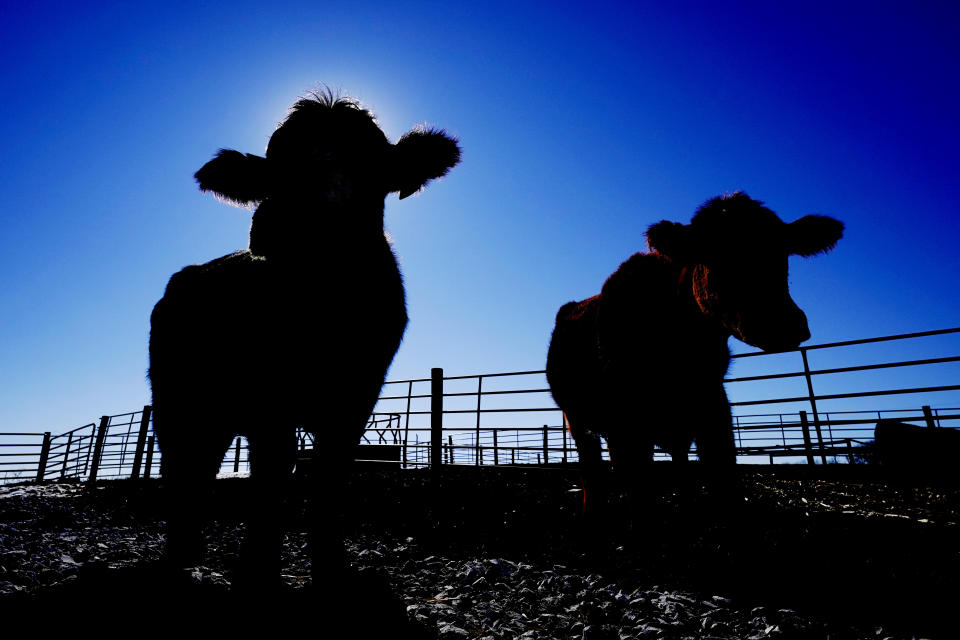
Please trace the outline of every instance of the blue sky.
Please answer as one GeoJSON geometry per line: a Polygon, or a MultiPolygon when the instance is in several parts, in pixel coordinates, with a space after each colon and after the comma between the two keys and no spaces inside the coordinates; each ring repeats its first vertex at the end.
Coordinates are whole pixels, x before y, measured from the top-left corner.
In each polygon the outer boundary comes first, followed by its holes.
{"type": "Polygon", "coordinates": [[[833,254],[790,263],[793,296],[808,313],[814,343],[957,326],[960,225],[957,171],[960,47],[955,36],[960,11],[954,3],[576,3],[552,2],[429,3],[217,3],[12,3],[0,3],[0,135],[5,147],[0,159],[0,430],[57,431],[148,403],[146,344],[150,311],[173,271],[246,246],[250,215],[198,192],[191,175],[222,146],[261,154],[274,127],[297,96],[321,83],[358,98],[374,111],[390,139],[426,121],[461,137],[463,164],[416,198],[386,202],[386,221],[405,275],[411,323],[388,378],[424,378],[435,365],[452,375],[542,368],[556,309],[566,301],[591,296],[624,258],[645,247],[644,230],[659,219],[686,221],[701,202],[724,191],[744,190],[790,220],[814,212],[842,218],[848,230],[833,254]]]}

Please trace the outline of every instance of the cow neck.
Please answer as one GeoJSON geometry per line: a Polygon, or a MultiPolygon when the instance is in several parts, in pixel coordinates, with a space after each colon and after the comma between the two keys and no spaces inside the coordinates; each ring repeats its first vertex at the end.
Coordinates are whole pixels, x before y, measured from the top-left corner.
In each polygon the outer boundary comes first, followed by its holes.
{"type": "Polygon", "coordinates": [[[253,254],[266,259],[276,266],[289,265],[299,269],[308,264],[320,266],[344,266],[370,258],[381,253],[386,242],[383,229],[383,202],[377,207],[344,206],[335,208],[311,206],[314,210],[304,214],[305,203],[283,203],[267,200],[258,207],[251,223],[249,249],[253,254]]]}
{"type": "Polygon", "coordinates": [[[719,320],[706,313],[698,302],[694,290],[694,272],[697,265],[674,265],[677,298],[682,301],[684,313],[689,313],[691,318],[696,318],[701,325],[712,333],[716,339],[723,339],[724,345],[732,334],[719,320]]]}

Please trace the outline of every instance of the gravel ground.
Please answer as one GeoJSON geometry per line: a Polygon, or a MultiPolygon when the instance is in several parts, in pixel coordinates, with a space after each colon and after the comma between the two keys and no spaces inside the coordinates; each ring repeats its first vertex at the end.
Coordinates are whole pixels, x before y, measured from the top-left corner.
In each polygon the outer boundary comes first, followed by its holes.
{"type": "Polygon", "coordinates": [[[257,615],[293,630],[331,629],[330,615],[347,621],[354,637],[631,639],[636,638],[760,639],[771,638],[959,638],[953,608],[960,593],[960,491],[954,487],[916,486],[846,469],[783,469],[744,472],[736,505],[721,502],[696,481],[682,483],[665,472],[644,522],[628,528],[614,516],[602,527],[585,527],[579,516],[575,474],[568,470],[450,472],[435,482],[428,473],[366,470],[352,477],[345,526],[353,584],[312,585],[299,499],[291,500],[289,530],[284,543],[282,585],[267,607],[261,593],[249,601],[230,590],[231,567],[239,539],[245,480],[220,481],[209,531],[210,551],[204,565],[172,582],[158,568],[164,539],[158,483],[111,482],[90,490],[71,484],[0,486],[0,612],[27,617],[50,611],[84,613],[95,600],[115,611],[132,611],[127,621],[183,624],[163,611],[206,615],[220,625],[257,615]]]}

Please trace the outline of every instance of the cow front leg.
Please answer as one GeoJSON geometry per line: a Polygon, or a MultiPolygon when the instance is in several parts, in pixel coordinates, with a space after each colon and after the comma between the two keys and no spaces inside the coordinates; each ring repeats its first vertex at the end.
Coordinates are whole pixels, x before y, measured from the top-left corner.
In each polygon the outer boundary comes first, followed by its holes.
{"type": "Polygon", "coordinates": [[[579,416],[573,417],[566,413],[567,425],[578,453],[582,492],[581,512],[586,520],[596,519],[606,513],[609,500],[609,471],[603,463],[600,437],[593,431],[584,425],[585,420],[579,416]]]}
{"type": "Polygon", "coordinates": [[[704,485],[706,502],[702,511],[703,515],[720,522],[736,518],[738,511],[743,507],[742,491],[739,486],[736,464],[736,448],[729,410],[724,396],[723,405],[718,408],[715,414],[701,423],[703,426],[696,435],[697,449],[703,471],[701,478],[704,485]]]}
{"type": "Polygon", "coordinates": [[[314,457],[310,475],[310,494],[307,512],[309,541],[312,557],[311,572],[315,589],[323,590],[328,585],[337,585],[348,578],[348,566],[344,545],[344,520],[348,505],[349,476],[353,472],[359,443],[380,392],[378,386],[374,392],[367,392],[362,396],[346,391],[336,396],[344,409],[328,415],[325,421],[325,429],[314,431],[315,442],[314,457]]]}
{"type": "Polygon", "coordinates": [[[728,502],[736,494],[736,448],[729,404],[725,393],[722,388],[717,391],[713,402],[706,404],[704,414],[697,422],[695,433],[698,455],[704,470],[703,476],[709,490],[717,496],[719,502],[728,502]]]}
{"type": "Polygon", "coordinates": [[[648,515],[653,504],[653,497],[651,489],[653,470],[653,443],[633,437],[625,432],[609,435],[607,441],[614,478],[623,493],[623,513],[626,529],[635,531],[646,530],[650,527],[648,515]]]}
{"type": "Polygon", "coordinates": [[[286,507],[291,489],[291,479],[296,456],[295,436],[279,437],[273,433],[248,435],[250,474],[250,493],[246,516],[246,529],[239,564],[234,579],[234,585],[237,589],[257,592],[272,591],[280,586],[281,557],[284,531],[283,524],[287,517],[286,507]]]}
{"type": "Polygon", "coordinates": [[[188,424],[181,422],[174,424],[176,431],[167,426],[168,419],[164,418],[158,431],[158,438],[161,451],[161,476],[163,481],[165,497],[165,516],[167,520],[166,563],[173,571],[202,565],[205,548],[203,529],[206,522],[215,479],[223,456],[231,439],[229,435],[221,439],[204,434],[203,429],[209,424],[188,424]]]}
{"type": "MultiPolygon", "coordinates": [[[[331,585],[343,584],[347,571],[347,564],[344,543],[344,530],[343,523],[346,500],[345,493],[348,487],[347,476],[352,471],[353,456],[342,450],[338,450],[314,448],[309,480],[310,485],[307,509],[308,521],[308,535],[311,554],[311,575],[315,590],[321,593],[331,585]]],[[[354,449],[350,447],[348,452],[352,453],[354,449]]]]}
{"type": "Polygon", "coordinates": [[[709,467],[711,472],[722,471],[733,467],[736,463],[736,449],[733,431],[732,417],[728,399],[724,389],[721,387],[705,390],[700,412],[692,419],[690,432],[696,440],[698,456],[703,466],[709,467]]]}

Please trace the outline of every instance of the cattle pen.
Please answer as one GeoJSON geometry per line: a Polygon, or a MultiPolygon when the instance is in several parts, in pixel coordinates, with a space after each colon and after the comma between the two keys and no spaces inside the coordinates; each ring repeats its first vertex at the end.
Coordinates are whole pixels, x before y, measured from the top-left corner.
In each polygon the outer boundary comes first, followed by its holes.
{"type": "MultiPolygon", "coordinates": [[[[802,464],[853,463],[865,460],[877,421],[887,418],[937,429],[960,429],[960,354],[958,346],[960,327],[813,345],[777,353],[735,353],[725,383],[730,401],[739,463],[793,462],[802,464]]],[[[564,424],[563,415],[552,400],[543,370],[449,376],[436,367],[427,378],[387,381],[358,449],[357,459],[411,469],[449,465],[496,466],[519,465],[551,467],[575,464],[578,455],[564,424]]],[[[65,479],[89,481],[158,475],[160,455],[152,430],[151,406],[140,410],[109,416],[60,432],[0,431],[0,483],[65,479]]],[[[238,437],[222,461],[221,476],[249,472],[245,440],[238,437]]],[[[302,459],[323,459],[323,443],[301,430],[297,434],[302,459]]],[[[622,420],[642,422],[644,408],[639,406],[622,420]]],[[[320,430],[337,429],[331,423],[320,430]]],[[[674,410],[682,418],[682,406],[674,410]]]]}

